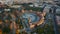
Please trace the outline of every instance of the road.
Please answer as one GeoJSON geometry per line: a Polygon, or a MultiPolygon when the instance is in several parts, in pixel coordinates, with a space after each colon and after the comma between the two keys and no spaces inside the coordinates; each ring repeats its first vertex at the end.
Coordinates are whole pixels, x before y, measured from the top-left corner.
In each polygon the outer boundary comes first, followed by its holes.
{"type": "Polygon", "coordinates": [[[56,14],[55,16],[56,12],[56,8],[55,6],[53,10],[53,14],[54,26],[55,34],[59,34],[58,29],[56,18],[56,14]]]}
{"type": "Polygon", "coordinates": [[[56,18],[54,14],[50,14],[53,21],[53,23],[55,34],[58,34],[57,27],[58,29],[57,25],[56,18]]]}
{"type": "Polygon", "coordinates": [[[53,13],[51,13],[51,12],[47,14],[46,19],[46,24],[51,25],[48,23],[48,19],[50,19],[50,17],[53,21],[53,23],[55,34],[59,34],[58,29],[56,18],[56,14],[55,16],[56,10],[55,12],[56,8],[57,7],[53,7],[52,11],[53,9],[53,13]]]}
{"type": "Polygon", "coordinates": [[[50,23],[48,23],[48,19],[50,19],[50,17],[53,21],[53,23],[55,34],[58,34],[57,28],[58,29],[57,25],[56,18],[54,14],[49,13],[46,17],[46,24],[50,25],[50,23]],[[49,17],[49,15],[50,15],[50,16],[49,17]]]}

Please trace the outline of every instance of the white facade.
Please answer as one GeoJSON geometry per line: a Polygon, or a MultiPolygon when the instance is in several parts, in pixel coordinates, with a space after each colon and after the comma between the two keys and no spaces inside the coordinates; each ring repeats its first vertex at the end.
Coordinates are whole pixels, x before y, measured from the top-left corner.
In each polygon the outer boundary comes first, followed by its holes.
{"type": "Polygon", "coordinates": [[[0,0],[1,1],[10,2],[14,2],[12,1],[17,2],[15,1],[23,3],[34,2],[38,2],[42,0],[0,0]]]}
{"type": "Polygon", "coordinates": [[[30,3],[28,2],[37,3],[42,3],[44,1],[48,1],[48,2],[53,0],[1,0],[0,1],[5,1],[6,5],[8,3],[12,4],[14,2],[12,1],[17,2],[15,1],[22,3],[30,3]]]}
{"type": "Polygon", "coordinates": [[[13,0],[21,3],[26,3],[33,2],[37,2],[39,0],[13,0]]]}
{"type": "Polygon", "coordinates": [[[4,3],[5,4],[12,4],[13,2],[13,0],[0,0],[0,2],[4,3]]]}

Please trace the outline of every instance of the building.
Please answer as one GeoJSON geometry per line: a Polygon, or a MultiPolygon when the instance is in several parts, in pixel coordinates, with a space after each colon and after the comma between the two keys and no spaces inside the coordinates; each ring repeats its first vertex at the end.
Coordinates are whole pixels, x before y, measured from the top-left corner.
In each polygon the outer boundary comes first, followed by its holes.
{"type": "Polygon", "coordinates": [[[26,3],[31,3],[29,2],[34,3],[43,3],[44,1],[47,2],[52,2],[52,0],[0,0],[1,1],[5,1],[6,3],[10,3],[10,4],[14,2],[26,3]]]}

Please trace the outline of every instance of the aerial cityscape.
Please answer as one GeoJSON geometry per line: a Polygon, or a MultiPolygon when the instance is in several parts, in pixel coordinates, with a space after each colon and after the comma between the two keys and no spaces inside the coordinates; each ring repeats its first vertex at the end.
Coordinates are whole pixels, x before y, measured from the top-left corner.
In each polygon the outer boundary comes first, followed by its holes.
{"type": "Polygon", "coordinates": [[[60,34],[60,0],[0,0],[0,34],[60,34]]]}

